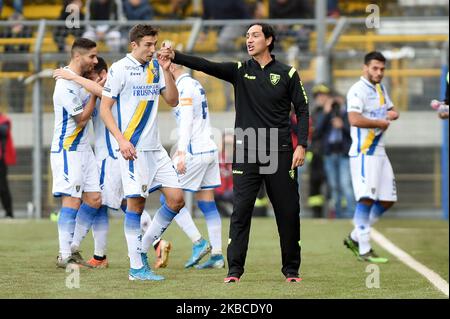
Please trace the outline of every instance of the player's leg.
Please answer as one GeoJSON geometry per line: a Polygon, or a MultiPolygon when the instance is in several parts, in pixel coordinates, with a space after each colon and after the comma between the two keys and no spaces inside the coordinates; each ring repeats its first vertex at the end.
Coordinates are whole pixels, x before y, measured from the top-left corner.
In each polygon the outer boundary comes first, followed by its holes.
{"type": "MultiPolygon", "coordinates": [[[[207,240],[203,238],[200,232],[195,224],[189,211],[185,205],[180,211],[175,218],[175,221],[191,240],[193,244],[192,253],[189,259],[185,264],[185,268],[189,268],[195,265],[206,255],[211,251],[211,247],[207,240]]],[[[208,168],[208,162],[204,162],[201,155],[197,155],[193,156],[190,156],[186,164],[186,173],[179,175],[180,187],[186,192],[190,192],[195,193],[199,191],[207,168],[208,168]]]]}
{"type": "Polygon", "coordinates": [[[178,177],[170,159],[166,151],[164,149],[152,152],[148,152],[148,165],[151,167],[156,167],[156,171],[152,176],[148,192],[159,188],[164,195],[166,200],[164,204],[155,214],[151,223],[142,240],[142,248],[144,252],[147,252],[151,245],[159,239],[170,224],[176,215],[184,206],[184,196],[179,184],[178,177]]]}
{"type": "Polygon", "coordinates": [[[380,184],[378,187],[379,191],[379,195],[378,199],[374,204],[370,212],[370,223],[371,225],[375,224],[384,213],[394,205],[397,200],[397,196],[396,183],[392,167],[390,162],[387,156],[383,156],[385,157],[381,157],[383,162],[382,169],[379,173],[381,176],[380,180],[380,184]]]}
{"type": "Polygon", "coordinates": [[[225,264],[222,252],[222,226],[221,219],[214,197],[214,188],[219,187],[221,183],[220,176],[219,160],[217,152],[212,155],[209,155],[209,159],[205,157],[204,161],[207,167],[202,179],[201,188],[202,190],[196,194],[196,197],[198,202],[198,206],[205,217],[208,232],[209,240],[211,244],[211,257],[205,263],[198,265],[197,269],[214,268],[223,268],[225,264]]]}
{"type": "Polygon", "coordinates": [[[264,178],[268,196],[273,206],[280,240],[282,263],[282,272],[288,281],[297,282],[301,280],[299,277],[299,271],[301,260],[300,233],[300,199],[298,191],[297,170],[291,170],[292,160],[292,153],[288,152],[279,152],[278,157],[278,167],[275,173],[269,175],[264,175],[264,178]]]}
{"type": "Polygon", "coordinates": [[[137,159],[132,161],[126,160],[120,155],[119,160],[124,194],[127,199],[126,211],[124,221],[124,231],[127,243],[128,250],[128,254],[130,261],[129,280],[163,280],[164,277],[156,275],[152,272],[149,266],[146,251],[142,247],[142,240],[143,236],[141,226],[141,214],[145,206],[145,201],[148,196],[148,189],[150,182],[150,168],[152,167],[149,162],[149,152],[141,151],[137,151],[137,159]]]}
{"type": "Polygon", "coordinates": [[[83,239],[84,239],[92,226],[94,220],[102,204],[99,181],[100,180],[97,165],[93,151],[91,150],[84,152],[80,152],[79,157],[82,162],[82,169],[81,174],[83,179],[81,188],[83,189],[82,203],[77,213],[75,230],[73,240],[71,247],[73,253],[79,252],[79,248],[83,239]]]}
{"type": "Polygon", "coordinates": [[[225,262],[222,251],[222,227],[221,218],[216,205],[214,198],[214,191],[211,189],[206,189],[201,191],[196,195],[198,206],[202,212],[205,218],[207,227],[209,240],[211,244],[211,255],[209,259],[205,262],[201,264],[196,267],[197,269],[218,268],[222,268],[225,266],[225,262]]]}
{"type": "Polygon", "coordinates": [[[62,197],[62,206],[59,214],[58,223],[59,253],[57,260],[57,267],[65,268],[69,262],[73,262],[72,258],[71,245],[76,222],[76,215],[81,203],[81,196],[82,192],[81,187],[80,162],[76,153],[64,151],[57,153],[51,153],[50,157],[53,180],[53,185],[52,190],[54,197],[62,197]]]}
{"type": "MultiPolygon", "coordinates": [[[[209,244],[202,236],[200,232],[194,222],[191,214],[185,205],[174,218],[175,221],[181,229],[188,237],[191,241],[193,243],[192,254],[188,261],[185,264],[185,268],[189,268],[195,265],[209,252],[211,248],[209,244]]],[[[162,193],[160,197],[160,202],[162,206],[165,204],[165,198],[162,193]]]]}

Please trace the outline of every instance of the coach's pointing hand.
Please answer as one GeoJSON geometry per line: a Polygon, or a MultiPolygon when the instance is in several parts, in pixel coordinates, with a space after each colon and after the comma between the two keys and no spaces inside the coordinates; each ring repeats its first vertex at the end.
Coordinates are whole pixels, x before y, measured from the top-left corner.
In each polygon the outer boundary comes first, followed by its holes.
{"type": "Polygon", "coordinates": [[[125,139],[119,141],[119,145],[120,151],[125,160],[133,160],[137,159],[136,151],[132,143],[125,139]]]}
{"type": "Polygon", "coordinates": [[[303,166],[305,158],[306,150],[305,152],[305,147],[301,145],[298,145],[295,150],[293,157],[291,169],[298,168],[296,167],[303,166]]]}

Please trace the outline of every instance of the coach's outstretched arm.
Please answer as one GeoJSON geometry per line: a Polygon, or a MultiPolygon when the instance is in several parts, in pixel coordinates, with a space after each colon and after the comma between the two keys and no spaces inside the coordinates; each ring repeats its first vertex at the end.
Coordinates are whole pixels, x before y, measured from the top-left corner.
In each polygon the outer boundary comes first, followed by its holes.
{"type": "Polygon", "coordinates": [[[234,84],[238,68],[238,63],[234,62],[226,62],[220,63],[212,62],[202,58],[181,53],[170,48],[161,48],[160,53],[163,57],[167,57],[171,59],[174,63],[185,66],[192,69],[203,72],[207,74],[234,84]]]}

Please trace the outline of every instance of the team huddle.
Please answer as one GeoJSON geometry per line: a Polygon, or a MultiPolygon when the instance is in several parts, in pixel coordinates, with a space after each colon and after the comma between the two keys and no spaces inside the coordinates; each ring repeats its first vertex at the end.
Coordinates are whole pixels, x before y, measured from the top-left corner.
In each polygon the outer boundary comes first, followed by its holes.
{"type": "Polygon", "coordinates": [[[130,263],[129,280],[164,280],[162,276],[156,275],[149,265],[147,254],[152,245],[157,255],[154,268],[166,267],[171,244],[161,238],[164,232],[174,219],[193,242],[192,255],[184,267],[209,268],[224,268],[224,258],[222,254],[221,220],[214,201],[213,188],[220,186],[220,176],[217,146],[211,138],[207,102],[204,89],[180,67],[161,57],[153,59],[156,49],[158,31],[149,25],[137,25],[130,30],[131,53],[108,68],[104,60],[97,56],[96,42],[81,38],[74,41],[69,65],[55,72],[56,84],[53,98],[55,111],[55,130],[51,150],[51,166],[53,174],[53,195],[62,197],[62,206],[58,220],[59,243],[60,249],[56,266],[64,268],[72,262],[86,267],[104,268],[108,266],[106,255],[108,224],[108,208],[125,212],[124,228],[130,263]],[[160,142],[157,120],[158,102],[160,94],[173,109],[179,130],[179,141],[174,163],[160,142]],[[209,242],[201,235],[184,204],[183,191],[196,192],[197,205],[205,216],[208,232],[209,242]],[[94,236],[94,257],[85,262],[80,254],[80,244],[91,228],[94,236]],[[144,209],[148,194],[157,190],[161,191],[161,206],[152,219],[144,209]],[[95,140],[93,151],[89,141],[87,125],[92,118],[95,140]],[[210,257],[203,265],[198,262],[209,253],[210,257]]]}
{"type": "MultiPolygon", "coordinates": [[[[227,250],[228,272],[225,283],[239,282],[243,274],[248,245],[252,211],[260,185],[264,182],[273,206],[279,233],[282,256],[282,272],[288,282],[300,282],[299,270],[301,260],[299,195],[296,169],[304,163],[309,127],[309,116],[307,96],[296,69],[277,61],[271,53],[276,39],[273,27],[255,22],[247,31],[247,50],[252,59],[245,62],[217,63],[175,51],[166,43],[156,52],[158,31],[150,25],[136,25],[129,32],[131,52],[108,68],[104,60],[97,56],[96,42],[82,38],[74,41],[69,65],[53,73],[57,79],[54,95],[55,129],[51,150],[51,166],[53,174],[53,194],[63,198],[58,221],[59,251],[57,266],[63,268],[72,263],[95,268],[107,268],[106,252],[108,228],[108,208],[125,212],[124,229],[130,263],[129,280],[164,280],[162,276],[155,274],[150,266],[147,254],[152,246],[156,254],[154,269],[167,266],[171,243],[161,238],[173,219],[193,242],[192,254],[184,267],[209,268],[223,268],[225,263],[222,251],[222,224],[214,199],[213,189],[220,186],[219,158],[217,146],[212,139],[206,94],[200,83],[184,72],[183,65],[232,83],[235,88],[236,108],[236,128],[257,130],[278,127],[281,134],[273,150],[279,163],[274,173],[261,173],[262,162],[233,160],[233,190],[235,195],[227,250]],[[161,144],[157,120],[158,103],[160,95],[172,107],[179,134],[177,149],[172,160],[161,144]],[[205,216],[209,242],[201,235],[184,203],[184,191],[194,192],[199,208],[205,216]],[[80,245],[92,227],[94,238],[94,256],[86,262],[80,255],[80,245]],[[144,209],[147,196],[157,190],[161,192],[161,206],[152,218],[144,209]],[[296,112],[298,127],[298,145],[294,147],[290,139],[289,115],[292,109],[296,112]],[[94,151],[90,146],[87,125],[92,118],[95,136],[94,151]],[[204,263],[198,264],[209,252],[211,257],[204,263]]],[[[382,83],[386,60],[380,52],[371,52],[365,56],[363,77],[349,90],[347,111],[351,129],[352,145],[349,154],[353,188],[358,203],[354,215],[354,229],[343,242],[359,260],[384,264],[388,259],[377,256],[370,244],[370,231],[372,226],[397,200],[395,177],[384,147],[383,134],[399,116],[382,83]]],[[[251,149],[242,138],[241,149],[251,149]]],[[[241,140],[236,135],[235,150],[241,140]]],[[[262,141],[271,139],[264,135],[262,141]]]]}

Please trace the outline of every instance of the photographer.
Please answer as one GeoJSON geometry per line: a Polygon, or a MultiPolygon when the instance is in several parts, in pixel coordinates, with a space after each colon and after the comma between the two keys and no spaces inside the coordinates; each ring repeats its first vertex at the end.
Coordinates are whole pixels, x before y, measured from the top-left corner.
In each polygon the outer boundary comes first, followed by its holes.
{"type": "Polygon", "coordinates": [[[355,202],[351,182],[348,152],[351,144],[350,126],[346,112],[345,101],[343,97],[333,93],[331,89],[326,90],[318,90],[315,96],[315,103],[323,107],[323,111],[317,119],[315,127],[315,135],[321,142],[322,153],[324,156],[324,166],[331,193],[331,198],[335,208],[335,213],[337,218],[350,218],[353,214],[355,202]],[[341,199],[345,196],[346,206],[344,211],[341,199]]]}

